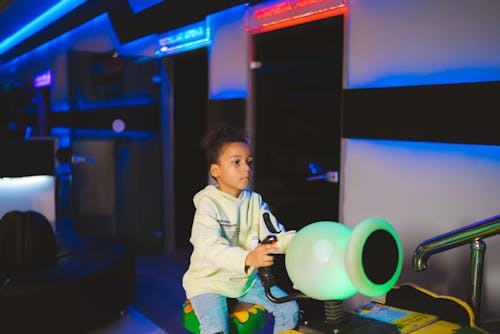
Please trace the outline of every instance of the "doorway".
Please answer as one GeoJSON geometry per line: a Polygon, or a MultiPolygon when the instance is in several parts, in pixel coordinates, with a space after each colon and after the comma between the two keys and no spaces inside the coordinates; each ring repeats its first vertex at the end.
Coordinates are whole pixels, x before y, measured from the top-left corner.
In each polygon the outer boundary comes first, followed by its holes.
{"type": "Polygon", "coordinates": [[[255,117],[255,145],[256,167],[254,179],[256,189],[263,197],[279,220],[289,229],[298,229],[310,223],[321,220],[329,220],[338,221],[339,187],[333,180],[321,179],[321,175],[340,170],[340,130],[343,40],[343,15],[322,20],[256,35],[254,37],[254,61],[259,62],[260,67],[254,71],[255,117]]]}

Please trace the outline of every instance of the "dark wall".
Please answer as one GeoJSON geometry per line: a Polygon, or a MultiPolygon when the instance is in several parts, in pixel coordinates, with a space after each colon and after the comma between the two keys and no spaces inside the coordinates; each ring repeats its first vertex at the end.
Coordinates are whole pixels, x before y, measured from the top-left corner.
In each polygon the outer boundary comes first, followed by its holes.
{"type": "Polygon", "coordinates": [[[151,103],[157,102],[159,95],[159,84],[153,79],[160,75],[160,62],[156,59],[146,59],[138,57],[118,56],[112,52],[100,53],[72,51],[68,53],[68,96],[71,109],[93,109],[95,105],[106,104],[117,102],[121,104],[135,104],[140,101],[151,103]]]}
{"type": "Polygon", "coordinates": [[[0,137],[14,137],[23,138],[26,127],[29,126],[35,127],[37,122],[36,107],[35,99],[36,95],[36,91],[33,87],[28,87],[9,85],[0,86],[0,137]]]}
{"type": "Polygon", "coordinates": [[[207,110],[207,131],[211,130],[222,124],[226,124],[237,129],[245,129],[245,121],[246,99],[239,98],[237,99],[209,100],[207,110]]]}
{"type": "Polygon", "coordinates": [[[343,91],[342,135],[345,138],[370,138],[445,142],[500,145],[500,139],[498,135],[497,114],[500,109],[500,82],[473,83],[365,89],[349,89],[343,91]]]}

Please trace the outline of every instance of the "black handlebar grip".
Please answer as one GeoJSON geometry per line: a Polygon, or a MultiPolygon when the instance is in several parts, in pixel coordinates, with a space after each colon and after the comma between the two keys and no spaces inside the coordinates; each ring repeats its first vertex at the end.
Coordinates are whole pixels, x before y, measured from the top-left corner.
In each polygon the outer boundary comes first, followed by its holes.
{"type": "MultiPolygon", "coordinates": [[[[260,267],[258,270],[258,274],[260,278],[262,284],[264,288],[269,288],[275,285],[275,281],[274,276],[272,272],[272,266],[268,266],[266,267],[260,267]]],[[[272,244],[276,242],[277,241],[277,237],[276,236],[271,234],[266,237],[261,243],[262,244],[272,244]]]]}
{"type": "Polygon", "coordinates": [[[277,242],[277,237],[275,235],[271,234],[267,236],[261,243],[262,244],[271,244],[277,242]]]}

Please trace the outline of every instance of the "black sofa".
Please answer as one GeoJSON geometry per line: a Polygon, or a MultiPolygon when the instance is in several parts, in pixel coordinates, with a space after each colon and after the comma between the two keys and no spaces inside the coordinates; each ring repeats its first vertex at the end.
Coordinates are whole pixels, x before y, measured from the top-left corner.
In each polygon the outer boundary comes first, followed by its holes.
{"type": "Polygon", "coordinates": [[[132,302],[135,296],[135,258],[126,248],[111,240],[81,235],[68,231],[53,233],[50,225],[41,214],[32,211],[22,212],[16,211],[5,214],[0,221],[0,333],[84,333],[118,319],[132,302]],[[18,216],[12,220],[12,215],[18,216]]]}

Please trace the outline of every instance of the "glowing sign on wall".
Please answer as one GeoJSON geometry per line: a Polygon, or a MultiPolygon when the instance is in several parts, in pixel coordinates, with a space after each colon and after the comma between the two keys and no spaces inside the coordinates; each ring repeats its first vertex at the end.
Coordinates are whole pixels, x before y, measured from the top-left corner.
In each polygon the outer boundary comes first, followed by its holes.
{"type": "Polygon", "coordinates": [[[50,86],[52,82],[52,74],[50,70],[47,70],[42,73],[38,75],[35,76],[33,83],[34,88],[39,88],[43,87],[50,86]]]}
{"type": "Polygon", "coordinates": [[[346,13],[348,8],[343,0],[276,0],[274,1],[268,1],[251,7],[248,13],[248,22],[247,29],[252,33],[256,33],[268,31],[317,20],[346,13]]]}
{"type": "Polygon", "coordinates": [[[210,29],[208,19],[207,20],[199,22],[174,30],[168,32],[160,36],[159,41],[159,49],[157,53],[158,56],[167,55],[187,51],[201,47],[208,46],[211,40],[210,35],[210,29]]]}

